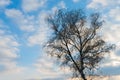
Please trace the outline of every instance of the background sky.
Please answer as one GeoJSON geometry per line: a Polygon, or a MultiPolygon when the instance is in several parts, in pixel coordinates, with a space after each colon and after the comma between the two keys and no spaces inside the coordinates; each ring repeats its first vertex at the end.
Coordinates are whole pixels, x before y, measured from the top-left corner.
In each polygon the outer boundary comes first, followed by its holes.
{"type": "Polygon", "coordinates": [[[104,61],[105,62],[101,64],[101,68],[102,74],[107,75],[112,75],[111,80],[116,80],[120,79],[120,34],[120,0],[0,0],[0,80],[35,80],[39,79],[40,80],[67,80],[66,78],[70,76],[67,74],[71,72],[67,69],[62,69],[55,64],[54,59],[50,58],[45,52],[43,45],[47,40],[50,36],[51,31],[45,21],[46,16],[48,16],[48,13],[53,13],[60,8],[73,9],[81,8],[88,14],[95,12],[99,12],[100,13],[102,17],[101,18],[105,20],[105,22],[102,28],[103,30],[100,32],[102,33],[105,40],[111,43],[115,43],[117,47],[115,51],[108,55],[106,55],[106,57],[104,61]]]}

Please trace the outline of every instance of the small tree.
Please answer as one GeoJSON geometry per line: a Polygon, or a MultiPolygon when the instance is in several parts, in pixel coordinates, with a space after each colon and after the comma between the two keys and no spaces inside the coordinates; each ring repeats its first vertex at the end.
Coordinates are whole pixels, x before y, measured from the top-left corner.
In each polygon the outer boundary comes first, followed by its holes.
{"type": "Polygon", "coordinates": [[[46,46],[47,46],[47,52],[53,56],[57,57],[62,65],[66,65],[70,67],[73,73],[73,76],[76,77],[80,77],[84,80],[87,80],[86,75],[89,75],[91,71],[94,71],[98,65],[98,64],[103,58],[105,53],[107,53],[114,47],[111,45],[107,45],[105,41],[100,37],[98,32],[102,25],[102,21],[99,21],[99,14],[93,14],[90,16],[91,18],[88,20],[83,12],[81,11],[83,10],[59,10],[53,15],[49,16],[47,20],[50,25],[51,29],[53,30],[53,34],[49,40],[46,46]],[[87,23],[87,19],[88,21],[87,23]]]}

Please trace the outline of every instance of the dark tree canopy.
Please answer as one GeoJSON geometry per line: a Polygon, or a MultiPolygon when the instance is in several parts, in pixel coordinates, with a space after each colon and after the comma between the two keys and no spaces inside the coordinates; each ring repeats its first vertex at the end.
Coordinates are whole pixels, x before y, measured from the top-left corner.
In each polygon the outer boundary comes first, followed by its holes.
{"type": "Polygon", "coordinates": [[[109,53],[109,52],[113,47],[113,45],[108,45],[99,34],[98,32],[102,25],[102,22],[104,21],[100,21],[99,16],[100,15],[96,13],[91,15],[89,19],[88,21],[88,19],[82,11],[83,10],[61,10],[63,9],[59,10],[53,15],[49,16],[47,20],[50,25],[51,29],[53,30],[53,34],[49,40],[46,46],[47,46],[47,52],[51,55],[57,57],[61,64],[61,65],[65,65],[70,67],[73,73],[73,76],[76,77],[80,77],[84,80],[87,80],[86,76],[90,74],[90,72],[95,70],[99,65],[99,62],[104,58],[104,54],[109,53]]]}

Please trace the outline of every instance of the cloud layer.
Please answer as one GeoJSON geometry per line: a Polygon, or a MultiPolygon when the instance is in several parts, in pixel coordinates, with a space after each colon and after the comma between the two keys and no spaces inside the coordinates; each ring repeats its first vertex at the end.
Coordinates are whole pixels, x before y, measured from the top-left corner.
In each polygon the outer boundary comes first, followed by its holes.
{"type": "Polygon", "coordinates": [[[39,8],[45,7],[47,0],[22,0],[22,7],[25,12],[37,11],[39,8]]]}
{"type": "MultiPolygon", "coordinates": [[[[48,0],[21,0],[20,6],[17,6],[14,1],[15,0],[0,0],[0,8],[2,12],[0,14],[3,16],[0,16],[0,67],[0,79],[3,80],[14,80],[17,76],[19,80],[28,79],[40,79],[47,80],[54,79],[58,80],[58,79],[62,80],[66,80],[66,75],[68,78],[70,71],[69,73],[69,69],[66,69],[62,71],[58,66],[54,64],[53,60],[51,60],[51,59],[47,54],[46,56],[44,51],[40,51],[38,55],[34,54],[32,55],[41,56],[36,59],[36,60],[32,61],[35,63],[31,63],[30,66],[24,66],[18,62],[18,59],[21,59],[21,51],[19,47],[25,48],[23,46],[27,46],[29,51],[29,47],[31,48],[36,46],[40,46],[40,49],[43,45],[51,35],[52,31],[50,29],[48,25],[45,21],[46,17],[50,13],[54,14],[54,12],[61,8],[65,8],[68,9],[72,4],[73,8],[82,2],[83,3],[85,2],[82,0],[72,0],[68,2],[64,0],[60,1],[48,0]],[[16,28],[16,26],[19,32],[17,34],[17,30],[12,30],[16,28]],[[15,35],[12,31],[16,31],[15,35]],[[23,36],[18,36],[18,34],[22,35],[23,36]],[[71,2],[73,2],[71,4],[67,4],[71,2]],[[17,7],[13,7],[13,5],[15,6],[17,7]],[[12,25],[10,24],[14,24],[14,26],[12,25]],[[12,6],[9,5],[13,4],[12,5],[12,6]],[[63,79],[61,77],[62,75],[63,79]]],[[[118,80],[120,77],[120,71],[115,69],[120,69],[120,53],[119,55],[120,49],[120,38],[119,34],[120,28],[120,9],[119,4],[120,6],[120,1],[118,0],[93,0],[87,1],[90,2],[86,4],[85,7],[88,11],[95,10],[101,13],[103,17],[101,17],[105,20],[105,24],[103,26],[103,31],[101,31],[103,34],[104,39],[110,43],[115,43],[117,46],[116,50],[110,54],[106,56],[106,58],[104,62],[101,66],[103,70],[104,71],[108,72],[106,73],[107,75],[111,73],[111,75],[119,75],[117,76],[112,76],[111,79],[118,80]]],[[[27,56],[24,54],[28,51],[26,49],[24,53],[22,56],[25,56],[27,60],[27,56]]],[[[104,79],[108,80],[108,78],[104,79]]]]}
{"type": "Polygon", "coordinates": [[[11,33],[7,31],[6,31],[5,27],[6,27],[3,22],[4,21],[1,21],[0,26],[0,50],[1,48],[0,53],[0,74],[12,73],[13,71],[13,73],[20,72],[22,69],[23,68],[17,65],[18,64],[16,60],[18,57],[19,59],[19,48],[18,48],[20,44],[19,44],[15,38],[15,36],[11,35],[10,34],[11,33]],[[9,34],[7,34],[5,33],[9,33],[9,34]]]}

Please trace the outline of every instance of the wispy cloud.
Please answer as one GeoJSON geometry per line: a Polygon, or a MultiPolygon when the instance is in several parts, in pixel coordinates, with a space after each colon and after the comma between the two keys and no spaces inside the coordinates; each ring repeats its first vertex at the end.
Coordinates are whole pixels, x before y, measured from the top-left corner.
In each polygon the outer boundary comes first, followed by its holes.
{"type": "MultiPolygon", "coordinates": [[[[19,44],[15,38],[15,36],[8,34],[6,33],[10,33],[8,31],[4,30],[0,27],[0,50],[1,48],[0,53],[0,66],[1,70],[0,68],[0,74],[6,73],[4,74],[8,73],[12,74],[10,73],[16,73],[21,71],[22,69],[22,67],[18,66],[16,60],[19,56],[18,52],[19,54],[19,48],[18,48],[20,44],[19,44]]],[[[1,26],[5,28],[5,25],[1,23],[0,24],[1,26]]]]}
{"type": "Polygon", "coordinates": [[[46,79],[44,80],[52,79],[56,80],[57,78],[59,80],[60,79],[64,80],[65,79],[70,75],[67,75],[71,72],[70,71],[68,68],[64,68],[64,69],[58,67],[58,65],[55,65],[55,60],[54,62],[55,58],[52,58],[46,54],[42,54],[41,56],[34,65],[36,67],[36,71],[38,71],[40,75],[41,79],[46,79]],[[67,76],[62,78],[63,77],[60,76],[67,76]]]}
{"type": "Polygon", "coordinates": [[[10,0],[0,0],[0,7],[4,7],[12,3],[12,1],[10,0]]]}
{"type": "Polygon", "coordinates": [[[87,6],[87,8],[100,9],[101,10],[102,9],[106,9],[107,7],[110,8],[114,6],[119,6],[120,2],[119,0],[116,1],[112,0],[92,0],[87,6]]]}
{"type": "Polygon", "coordinates": [[[120,1],[108,0],[93,0],[85,7],[95,9],[97,10],[98,8],[103,15],[103,19],[105,20],[105,24],[104,22],[102,29],[103,27],[102,31],[103,33],[103,37],[108,43],[112,43],[116,44],[116,48],[118,48],[113,52],[112,52],[106,57],[105,61],[106,62],[102,64],[102,67],[119,67],[120,65],[120,56],[117,55],[117,53],[120,48],[118,46],[120,38],[119,34],[118,36],[120,28],[120,24],[118,22],[120,21],[119,18],[120,17],[119,12],[120,8],[119,7],[120,1]]]}
{"type": "Polygon", "coordinates": [[[47,40],[50,36],[51,35],[51,31],[49,27],[48,26],[48,25],[45,20],[48,15],[46,14],[49,12],[45,11],[41,11],[39,15],[38,16],[37,20],[39,24],[38,25],[38,29],[37,27],[36,32],[28,37],[28,44],[31,45],[41,45],[42,46],[47,40]]]}
{"type": "Polygon", "coordinates": [[[22,0],[22,7],[25,12],[28,12],[35,11],[42,7],[45,7],[47,0],[22,0]]]}
{"type": "MultiPolygon", "coordinates": [[[[69,76],[70,71],[68,68],[64,70],[60,70],[62,69],[54,63],[48,55],[44,55],[46,53],[41,51],[39,59],[36,59],[36,62],[32,62],[30,63],[34,65],[24,68],[22,62],[20,64],[16,61],[22,58],[19,57],[21,56],[20,52],[21,52],[19,48],[20,46],[24,48],[23,43],[25,40],[25,43],[29,45],[29,47],[33,47],[37,45],[41,46],[42,47],[44,43],[45,43],[52,33],[48,25],[45,21],[45,20],[48,15],[48,13],[50,13],[54,14],[54,12],[61,8],[68,8],[72,5],[76,7],[76,5],[73,5],[75,3],[79,3],[82,0],[72,0],[70,1],[74,3],[69,5],[65,0],[56,1],[58,0],[53,1],[45,0],[20,0],[22,1],[20,5],[18,6],[16,5],[15,0],[0,0],[0,8],[4,8],[2,11],[0,18],[0,50],[0,79],[3,80],[15,80],[13,79],[22,80],[27,79],[34,80],[38,79],[47,80],[66,80],[66,77],[69,76]],[[9,31],[14,31],[12,27],[17,27],[21,33],[22,37],[17,38],[18,39],[22,38],[22,42],[20,39],[18,43],[18,41],[14,35],[18,35],[19,33],[14,34],[9,31]],[[9,25],[9,29],[5,29],[6,25],[3,24],[13,24],[14,26],[9,25]],[[10,7],[8,9],[7,5],[8,6],[10,7]],[[2,21],[1,17],[2,18],[4,19],[2,21]],[[23,36],[24,36],[26,37],[24,39],[23,36]],[[9,5],[12,4],[12,6],[9,5]],[[5,13],[5,15],[2,14],[5,13]],[[48,3],[51,2],[53,3],[48,3]]],[[[118,0],[117,1],[113,0],[92,0],[86,5],[85,5],[87,9],[96,9],[96,11],[100,10],[100,11],[104,17],[105,23],[103,26],[103,38],[108,42],[117,44],[117,48],[115,52],[113,52],[108,56],[106,56],[105,62],[101,65],[105,72],[111,72],[115,73],[119,75],[120,71],[115,68],[119,69],[120,65],[120,53],[119,55],[120,49],[120,38],[119,34],[120,28],[120,17],[119,12],[120,14],[120,9],[119,4],[120,6],[120,1],[118,0]],[[113,71],[111,70],[115,70],[118,72],[113,71]]],[[[110,79],[118,80],[120,76],[114,76],[110,79]]],[[[28,58],[29,57],[25,54],[23,54],[22,57],[28,58]]],[[[26,50],[22,52],[26,53],[26,50]]],[[[35,54],[31,54],[37,56],[39,56],[35,54]]]]}
{"type": "Polygon", "coordinates": [[[53,9],[51,9],[53,13],[57,11],[57,10],[62,8],[66,8],[66,5],[64,1],[60,1],[58,4],[53,7],[51,8],[53,9]]]}
{"type": "Polygon", "coordinates": [[[62,8],[66,8],[65,2],[63,1],[62,1],[58,3],[58,7],[62,8]]]}
{"type": "Polygon", "coordinates": [[[115,21],[120,22],[120,13],[119,15],[120,11],[120,7],[118,6],[116,6],[116,7],[110,10],[108,14],[110,19],[115,21]]]}
{"type": "Polygon", "coordinates": [[[5,12],[6,16],[8,17],[16,23],[14,24],[18,24],[17,25],[21,30],[29,32],[34,31],[36,26],[35,27],[36,22],[35,21],[34,16],[25,15],[22,13],[23,12],[17,9],[6,9],[5,12]]]}
{"type": "MultiPolygon", "coordinates": [[[[38,28],[36,28],[36,32],[33,34],[29,36],[28,40],[28,44],[31,45],[39,45],[43,46],[43,45],[48,39],[52,33],[52,32],[46,21],[46,19],[48,16],[48,15],[51,11],[47,10],[49,11],[46,10],[45,12],[44,10],[40,12],[37,16],[39,18],[35,19],[38,21],[38,26],[37,24],[38,28]]],[[[54,12],[60,8],[66,8],[66,6],[64,2],[65,1],[59,1],[61,2],[57,2],[59,3],[51,9],[52,11],[52,14],[54,14],[54,12]]]]}
{"type": "Polygon", "coordinates": [[[93,0],[90,2],[91,3],[86,6],[89,8],[98,8],[100,5],[101,7],[104,6],[104,7],[107,6],[109,1],[107,0],[93,0]]]}

